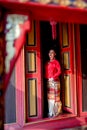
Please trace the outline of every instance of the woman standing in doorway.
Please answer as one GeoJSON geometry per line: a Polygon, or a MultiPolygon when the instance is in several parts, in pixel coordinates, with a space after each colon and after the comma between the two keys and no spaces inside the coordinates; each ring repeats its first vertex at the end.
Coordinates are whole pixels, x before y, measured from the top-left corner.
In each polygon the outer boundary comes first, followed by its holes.
{"type": "Polygon", "coordinates": [[[47,80],[47,92],[48,108],[48,116],[51,117],[56,116],[60,113],[62,112],[62,104],[60,98],[60,82],[59,77],[61,73],[61,68],[59,63],[56,59],[55,57],[56,55],[55,51],[52,49],[49,51],[49,58],[50,60],[46,63],[45,68],[45,77],[47,80]]]}

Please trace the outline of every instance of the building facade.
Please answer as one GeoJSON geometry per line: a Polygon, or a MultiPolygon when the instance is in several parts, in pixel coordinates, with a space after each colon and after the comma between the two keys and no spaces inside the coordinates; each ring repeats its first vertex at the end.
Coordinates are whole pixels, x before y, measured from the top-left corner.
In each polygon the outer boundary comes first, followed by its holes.
{"type": "Polygon", "coordinates": [[[58,1],[32,1],[0,0],[1,13],[0,22],[0,30],[1,62],[0,68],[1,80],[5,83],[0,82],[1,88],[5,93],[5,112],[4,126],[4,130],[17,129],[25,130],[30,129],[58,129],[71,128],[76,126],[80,126],[87,125],[87,98],[86,94],[87,90],[87,63],[86,59],[87,51],[87,35],[86,37],[87,29],[87,10],[86,8],[87,4],[86,0],[76,0],[66,1],[62,0],[58,1]],[[52,118],[48,118],[47,113],[47,102],[46,95],[47,91],[44,76],[44,66],[48,58],[48,51],[53,45],[56,49],[57,57],[56,57],[59,61],[61,66],[62,72],[60,79],[61,90],[62,112],[59,116],[52,118]],[[2,50],[4,50],[4,55],[2,50]]]}

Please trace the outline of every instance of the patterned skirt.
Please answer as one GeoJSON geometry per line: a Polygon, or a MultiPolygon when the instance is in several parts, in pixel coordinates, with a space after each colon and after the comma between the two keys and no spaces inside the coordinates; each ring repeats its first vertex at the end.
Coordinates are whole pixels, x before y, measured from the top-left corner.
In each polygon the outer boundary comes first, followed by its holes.
{"type": "Polygon", "coordinates": [[[62,112],[62,104],[60,98],[60,82],[58,81],[49,81],[48,79],[47,84],[47,93],[48,105],[48,109],[49,113],[48,111],[48,116],[56,116],[60,113],[62,112]]]}

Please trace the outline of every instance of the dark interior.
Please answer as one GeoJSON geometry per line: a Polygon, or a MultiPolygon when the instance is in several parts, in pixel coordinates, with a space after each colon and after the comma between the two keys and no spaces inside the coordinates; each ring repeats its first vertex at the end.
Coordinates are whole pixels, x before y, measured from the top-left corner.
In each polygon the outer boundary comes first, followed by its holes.
{"type": "MultiPolygon", "coordinates": [[[[57,38],[54,40],[53,41],[52,34],[52,29],[50,23],[51,22],[40,22],[40,30],[41,40],[41,44],[42,58],[41,57],[42,61],[42,69],[43,67],[42,72],[42,77],[44,77],[44,71],[45,73],[44,66],[47,60],[49,60],[48,53],[51,48],[55,49],[56,53],[56,60],[57,58],[60,62],[60,53],[59,38],[59,30],[58,32],[59,28],[58,23],[56,26],[57,38]]],[[[45,78],[41,78],[43,79],[43,93],[44,97],[43,100],[44,104],[43,117],[47,117],[48,106],[47,103],[47,90],[45,78]]]]}
{"type": "Polygon", "coordinates": [[[81,43],[80,41],[81,51],[81,61],[82,75],[82,105],[83,103],[82,108],[83,111],[87,111],[87,25],[80,25],[80,37],[81,43]]]}

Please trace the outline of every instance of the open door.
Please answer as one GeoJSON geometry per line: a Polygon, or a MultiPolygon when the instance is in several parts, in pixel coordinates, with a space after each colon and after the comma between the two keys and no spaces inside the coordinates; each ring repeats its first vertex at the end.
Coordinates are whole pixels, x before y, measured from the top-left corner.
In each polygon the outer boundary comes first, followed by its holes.
{"type": "Polygon", "coordinates": [[[25,73],[26,89],[25,87],[26,91],[26,95],[25,99],[26,103],[26,121],[28,122],[35,121],[42,118],[42,96],[41,79],[41,66],[40,61],[41,63],[40,58],[41,60],[40,51],[40,43],[39,28],[39,24],[38,20],[36,23],[36,21],[34,22],[33,20],[32,25],[31,32],[29,32],[27,38],[28,38],[27,41],[25,48],[25,67],[26,65],[25,71],[26,69],[25,73]]]}
{"type": "Polygon", "coordinates": [[[61,55],[62,71],[62,76],[61,80],[62,90],[62,94],[63,110],[66,112],[70,112],[68,113],[76,114],[76,78],[75,63],[75,45],[74,47],[75,43],[74,29],[74,25],[65,23],[61,23],[59,26],[60,30],[59,28],[60,32],[60,41],[61,51],[61,55]]]}

